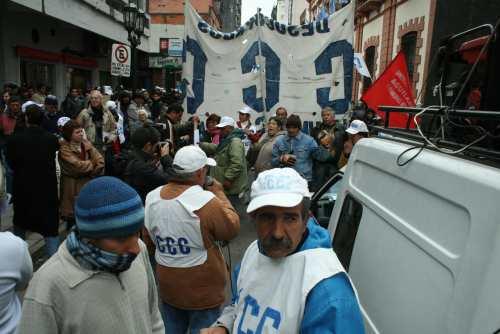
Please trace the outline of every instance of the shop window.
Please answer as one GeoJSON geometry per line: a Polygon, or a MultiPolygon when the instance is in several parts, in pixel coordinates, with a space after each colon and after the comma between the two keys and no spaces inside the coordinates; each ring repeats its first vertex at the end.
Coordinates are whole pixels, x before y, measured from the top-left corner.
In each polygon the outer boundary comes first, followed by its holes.
{"type": "Polygon", "coordinates": [[[415,66],[416,49],[417,41],[417,32],[409,32],[402,37],[401,42],[401,50],[404,52],[406,60],[410,82],[414,82],[413,81],[415,66]]]}
{"type": "Polygon", "coordinates": [[[346,270],[348,271],[354,246],[356,237],[363,212],[363,206],[355,199],[351,195],[347,195],[344,201],[333,240],[333,247],[340,261],[346,270]]]}
{"type": "Polygon", "coordinates": [[[43,84],[49,87],[54,87],[54,65],[50,64],[36,62],[25,60],[21,60],[21,77],[22,83],[25,83],[29,85],[36,86],[40,84],[43,84]]]}
{"type": "Polygon", "coordinates": [[[92,75],[91,71],[77,68],[72,68],[69,70],[71,74],[71,87],[73,87],[84,90],[91,88],[92,84],[92,75]]]}
{"type": "MultiPolygon", "coordinates": [[[[374,46],[369,46],[365,51],[365,60],[367,67],[369,70],[371,75],[374,76],[374,72],[375,62],[376,61],[375,56],[376,47],[374,46]]],[[[364,91],[368,89],[371,85],[372,84],[372,80],[368,77],[363,77],[363,89],[364,91]]]]}
{"type": "Polygon", "coordinates": [[[123,12],[124,4],[121,0],[106,0],[106,4],[108,4],[111,8],[120,12],[123,12]]]}

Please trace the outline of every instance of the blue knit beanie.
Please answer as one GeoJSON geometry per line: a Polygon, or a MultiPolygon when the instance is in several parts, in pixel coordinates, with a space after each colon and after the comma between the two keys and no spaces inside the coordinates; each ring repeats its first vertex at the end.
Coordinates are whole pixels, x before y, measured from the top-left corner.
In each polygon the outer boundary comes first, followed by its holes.
{"type": "Polygon", "coordinates": [[[81,190],[75,204],[75,215],[77,227],[81,236],[93,239],[121,237],[129,236],[141,229],[144,223],[144,208],[141,199],[135,190],[128,185],[117,178],[104,176],[94,179],[85,185],[81,190]]]}

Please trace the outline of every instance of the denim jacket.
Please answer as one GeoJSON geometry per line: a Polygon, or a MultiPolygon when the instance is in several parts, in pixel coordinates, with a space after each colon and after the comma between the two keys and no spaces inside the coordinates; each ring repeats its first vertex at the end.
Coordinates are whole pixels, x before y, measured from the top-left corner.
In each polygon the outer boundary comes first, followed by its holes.
{"type": "Polygon", "coordinates": [[[328,152],[317,145],[316,141],[310,136],[301,132],[295,137],[290,137],[287,135],[281,137],[274,143],[272,154],[272,167],[280,167],[280,156],[287,154],[292,154],[296,156],[296,162],[292,168],[294,169],[305,178],[308,182],[312,181],[313,160],[326,161],[330,156],[328,152]]]}

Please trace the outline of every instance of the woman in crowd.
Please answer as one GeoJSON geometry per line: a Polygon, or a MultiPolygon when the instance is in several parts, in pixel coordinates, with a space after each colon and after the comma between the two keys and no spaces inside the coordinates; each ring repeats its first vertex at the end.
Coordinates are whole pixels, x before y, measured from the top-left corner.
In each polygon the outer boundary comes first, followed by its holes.
{"type": "Polygon", "coordinates": [[[68,227],[74,224],[74,202],[82,187],[93,178],[102,174],[104,169],[104,159],[97,149],[88,141],[83,139],[83,128],[77,121],[68,121],[63,128],[63,138],[58,157],[61,170],[60,205],[61,217],[68,222],[68,227]]]}
{"type": "Polygon", "coordinates": [[[271,117],[267,124],[267,133],[260,138],[258,143],[254,144],[251,151],[254,154],[258,154],[254,166],[257,174],[263,171],[273,168],[271,165],[273,145],[278,138],[287,132],[281,130],[282,128],[282,119],[278,117],[271,117]]]}
{"type": "Polygon", "coordinates": [[[220,129],[215,126],[220,122],[221,118],[220,116],[214,113],[208,116],[206,120],[206,131],[203,142],[207,142],[212,143],[218,145],[220,141],[220,129]]]}

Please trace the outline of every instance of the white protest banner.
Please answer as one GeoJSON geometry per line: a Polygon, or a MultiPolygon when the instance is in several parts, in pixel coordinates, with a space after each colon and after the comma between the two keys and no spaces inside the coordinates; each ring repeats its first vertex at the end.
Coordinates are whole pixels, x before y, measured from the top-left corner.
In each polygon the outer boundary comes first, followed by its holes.
{"type": "Polygon", "coordinates": [[[273,115],[278,107],[283,106],[291,113],[298,114],[305,122],[305,128],[312,126],[312,121],[319,120],[321,107],[330,106],[340,115],[348,110],[352,94],[354,7],[352,3],[328,18],[298,26],[288,26],[258,14],[253,17],[243,26],[231,33],[222,33],[209,26],[195,11],[189,4],[185,8],[185,48],[183,56],[183,77],[187,83],[186,91],[188,92],[185,103],[188,114],[216,113],[223,116],[236,117],[239,109],[246,105],[256,111],[252,118],[256,124],[273,115]]]}
{"type": "Polygon", "coordinates": [[[111,65],[111,75],[116,76],[130,77],[130,73],[131,53],[130,47],[122,44],[112,44],[111,65]]]}
{"type": "Polygon", "coordinates": [[[358,53],[354,53],[354,65],[357,71],[363,76],[371,78],[371,75],[364,59],[362,54],[358,53]]]}

